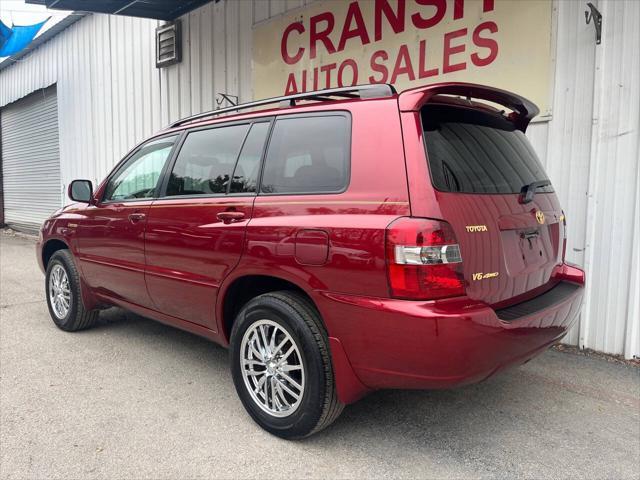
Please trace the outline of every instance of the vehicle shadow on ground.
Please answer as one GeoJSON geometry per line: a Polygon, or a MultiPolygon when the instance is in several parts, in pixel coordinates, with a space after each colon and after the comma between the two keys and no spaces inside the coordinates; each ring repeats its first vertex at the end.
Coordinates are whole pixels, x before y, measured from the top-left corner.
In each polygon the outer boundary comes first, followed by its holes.
{"type": "MultiPolygon", "coordinates": [[[[505,414],[511,405],[510,390],[519,389],[518,397],[535,399],[531,392],[530,381],[525,378],[518,379],[517,369],[480,384],[451,390],[433,391],[384,391],[374,392],[356,403],[348,406],[333,426],[305,441],[320,444],[333,441],[337,437],[352,437],[356,431],[361,435],[372,435],[378,437],[378,442],[393,441],[393,437],[412,437],[415,441],[419,436],[426,443],[431,439],[442,442],[442,435],[461,434],[469,437],[476,429],[486,434],[496,415],[505,414]]],[[[153,342],[157,348],[165,348],[188,366],[201,367],[204,358],[208,370],[216,376],[228,377],[228,388],[234,390],[229,371],[228,350],[201,337],[119,309],[111,309],[102,313],[99,322],[91,331],[109,330],[111,335],[125,335],[129,339],[137,337],[144,342],[153,342]]],[[[515,402],[522,404],[522,400],[515,402]]]]}
{"type": "MultiPolygon", "coordinates": [[[[565,380],[595,385],[600,377],[588,378],[593,373],[583,365],[580,370],[566,371],[564,367],[571,358],[561,353],[551,352],[523,367],[508,370],[482,383],[451,390],[433,391],[378,391],[347,407],[335,423],[323,431],[301,441],[288,442],[269,435],[253,423],[237,398],[231,377],[227,350],[203,338],[118,309],[102,312],[98,326],[83,333],[108,337],[111,344],[133,348],[150,363],[175,364],[181,380],[186,375],[197,386],[195,404],[210,404],[211,419],[208,428],[214,428],[223,416],[240,430],[250,434],[249,446],[257,444],[275,455],[281,450],[305,458],[340,458],[356,465],[384,465],[386,471],[406,472],[412,476],[426,476],[425,465],[429,465],[431,475],[441,471],[455,472],[458,477],[539,478],[557,478],[557,473],[566,469],[567,458],[571,458],[573,477],[589,477],[595,471],[609,474],[615,471],[634,471],[633,448],[623,439],[636,436],[637,409],[566,387],[565,380]],[[604,465],[598,460],[603,443],[618,453],[616,465],[604,465]]],[[[166,378],[153,378],[153,382],[161,384],[166,378]]],[[[180,383],[174,383],[172,388],[182,388],[180,383]]]]}

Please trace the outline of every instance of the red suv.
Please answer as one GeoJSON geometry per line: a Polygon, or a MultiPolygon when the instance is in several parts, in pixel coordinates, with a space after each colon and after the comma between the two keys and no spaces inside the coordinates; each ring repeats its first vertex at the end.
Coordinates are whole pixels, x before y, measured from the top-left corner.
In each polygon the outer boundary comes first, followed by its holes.
{"type": "Polygon", "coordinates": [[[524,133],[538,109],[530,101],[507,91],[471,84],[446,82],[397,93],[387,84],[332,89],[255,102],[185,118],[132,150],[94,192],[90,181],[76,180],[68,188],[72,204],[55,213],[43,226],[37,257],[46,276],[46,294],[52,319],[62,330],[73,331],[92,326],[100,309],[117,306],[208,338],[230,348],[231,368],[237,392],[248,413],[266,430],[284,438],[305,437],[329,425],[346,405],[379,388],[446,388],[481,381],[508,366],[522,364],[564,336],[577,317],[583,293],[584,271],[564,263],[566,223],[555,192],[524,133]],[[237,113],[276,102],[274,109],[237,113]]]}

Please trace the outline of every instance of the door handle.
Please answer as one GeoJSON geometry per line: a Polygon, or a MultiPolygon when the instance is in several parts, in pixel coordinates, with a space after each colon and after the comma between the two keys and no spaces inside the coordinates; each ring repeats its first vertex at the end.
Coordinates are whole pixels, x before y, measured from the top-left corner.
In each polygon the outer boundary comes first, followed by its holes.
{"type": "Polygon", "coordinates": [[[245,213],[240,211],[223,211],[216,214],[217,218],[225,224],[228,224],[241,221],[245,218],[245,213]]]}
{"type": "Polygon", "coordinates": [[[132,213],[128,215],[128,217],[131,223],[136,223],[145,219],[146,215],[143,213],[132,213]]]}

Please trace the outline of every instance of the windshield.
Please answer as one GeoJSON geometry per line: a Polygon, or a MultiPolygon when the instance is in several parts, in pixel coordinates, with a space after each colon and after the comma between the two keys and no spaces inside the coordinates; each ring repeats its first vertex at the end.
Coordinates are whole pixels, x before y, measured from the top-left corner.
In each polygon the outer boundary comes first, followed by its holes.
{"type": "MultiPolygon", "coordinates": [[[[536,154],[525,135],[503,116],[493,113],[462,107],[438,105],[427,105],[421,111],[428,159],[433,184],[438,190],[448,192],[500,194],[509,194],[520,193],[522,188],[532,183],[548,179],[536,154]]],[[[553,192],[552,186],[548,185],[537,189],[538,193],[553,192]]]]}

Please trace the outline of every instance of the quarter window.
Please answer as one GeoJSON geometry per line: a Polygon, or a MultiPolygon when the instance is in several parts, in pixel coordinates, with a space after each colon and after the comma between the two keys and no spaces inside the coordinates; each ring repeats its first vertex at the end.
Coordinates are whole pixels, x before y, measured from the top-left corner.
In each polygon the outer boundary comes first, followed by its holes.
{"type": "Polygon", "coordinates": [[[275,123],[266,159],[261,189],[262,193],[318,193],[343,191],[348,182],[350,123],[345,115],[332,115],[330,116],[315,116],[292,118],[280,118],[275,123]]]}
{"type": "Polygon", "coordinates": [[[231,177],[244,139],[249,128],[249,124],[244,124],[196,131],[189,133],[181,148],[170,176],[166,196],[226,194],[228,189],[231,177]]]}
{"type": "Polygon", "coordinates": [[[178,136],[171,136],[152,141],[139,148],[125,164],[125,166],[110,179],[105,190],[104,201],[130,200],[144,198],[154,198],[157,185],[163,168],[178,136]]]}

